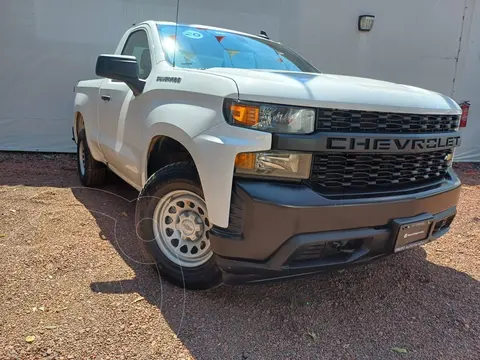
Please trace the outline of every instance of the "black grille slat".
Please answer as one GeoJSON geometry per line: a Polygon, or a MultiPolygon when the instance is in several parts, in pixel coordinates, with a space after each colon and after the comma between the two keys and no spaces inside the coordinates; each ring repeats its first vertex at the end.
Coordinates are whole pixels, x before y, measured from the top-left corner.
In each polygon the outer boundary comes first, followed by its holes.
{"type": "Polygon", "coordinates": [[[311,181],[321,187],[329,190],[340,191],[354,189],[363,191],[388,190],[399,185],[416,185],[421,183],[438,181],[446,176],[449,165],[449,155],[453,154],[451,149],[438,151],[410,154],[388,154],[364,153],[360,154],[354,153],[320,153],[314,154],[312,168],[311,181]]]}
{"type": "Polygon", "coordinates": [[[431,133],[455,131],[459,125],[459,116],[441,115],[420,115],[414,114],[392,113],[372,112],[353,110],[341,110],[320,108],[317,115],[316,130],[324,132],[350,132],[391,133],[431,133]]]}

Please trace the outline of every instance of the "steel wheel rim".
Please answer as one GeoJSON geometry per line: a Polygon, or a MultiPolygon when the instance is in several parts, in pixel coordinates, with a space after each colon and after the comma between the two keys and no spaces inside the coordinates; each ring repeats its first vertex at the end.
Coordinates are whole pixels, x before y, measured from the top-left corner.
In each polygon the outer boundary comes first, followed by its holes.
{"type": "Polygon", "coordinates": [[[79,147],[78,155],[79,159],[79,166],[81,175],[84,175],[85,173],[85,153],[84,142],[80,140],[79,147]]]}
{"type": "Polygon", "coordinates": [[[162,198],[158,203],[155,209],[153,219],[153,227],[155,240],[165,256],[171,261],[177,265],[184,267],[197,267],[203,265],[210,259],[213,254],[210,244],[208,232],[211,228],[211,224],[208,219],[205,202],[201,197],[192,192],[184,190],[177,190],[169,193],[162,198]]]}

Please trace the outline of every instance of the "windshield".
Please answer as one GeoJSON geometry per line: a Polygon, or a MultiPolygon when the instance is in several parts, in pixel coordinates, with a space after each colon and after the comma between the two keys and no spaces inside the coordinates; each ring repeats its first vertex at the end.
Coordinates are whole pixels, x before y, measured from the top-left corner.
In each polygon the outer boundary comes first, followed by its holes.
{"type": "Polygon", "coordinates": [[[297,54],[283,45],[265,39],[223,31],[179,25],[177,30],[175,25],[157,25],[163,47],[167,60],[174,66],[184,68],[206,69],[215,67],[253,69],[284,70],[290,71],[318,73],[318,70],[297,54]]]}

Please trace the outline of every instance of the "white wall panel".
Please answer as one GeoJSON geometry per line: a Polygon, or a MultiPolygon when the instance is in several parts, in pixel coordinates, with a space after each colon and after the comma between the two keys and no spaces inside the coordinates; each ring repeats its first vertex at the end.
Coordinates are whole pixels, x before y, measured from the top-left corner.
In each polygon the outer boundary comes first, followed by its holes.
{"type": "Polygon", "coordinates": [[[181,0],[180,21],[188,23],[197,22],[238,29],[244,31],[257,33],[262,29],[266,30],[270,36],[295,48],[323,71],[327,72],[369,77],[421,86],[443,92],[450,95],[453,88],[453,80],[464,8],[462,0],[406,0],[402,1],[386,0],[364,0],[360,1],[346,0],[327,1],[311,0],[248,0],[240,2],[217,0],[181,0]],[[371,14],[376,15],[376,23],[372,32],[368,33],[357,32],[358,15],[371,14]]]}
{"type": "Polygon", "coordinates": [[[176,13],[176,1],[104,0],[0,0],[0,43],[2,47],[0,54],[0,81],[9,86],[3,86],[0,90],[0,150],[51,151],[70,152],[75,150],[71,137],[73,98],[73,87],[81,79],[95,78],[94,71],[97,56],[101,53],[113,52],[124,31],[148,12],[151,17],[161,17],[174,21],[176,13]]]}
{"type": "MultiPolygon", "coordinates": [[[[475,138],[480,136],[480,115],[479,111],[480,45],[473,33],[480,34],[480,21],[478,0],[279,0],[180,0],[180,22],[214,25],[254,33],[264,30],[273,38],[282,41],[304,55],[325,72],[362,76],[414,85],[452,95],[463,15],[467,4],[462,51],[458,66],[454,97],[457,101],[470,100],[472,104],[468,133],[457,158],[462,159],[462,153],[479,153],[475,138]],[[375,28],[369,33],[357,32],[358,15],[368,13],[376,16],[375,28]]],[[[5,85],[0,90],[0,150],[75,151],[71,137],[73,87],[78,80],[93,78],[97,54],[112,52],[124,31],[133,23],[151,19],[175,21],[177,0],[0,0],[0,81],[5,85]]],[[[480,160],[475,154],[471,159],[480,160]]]]}

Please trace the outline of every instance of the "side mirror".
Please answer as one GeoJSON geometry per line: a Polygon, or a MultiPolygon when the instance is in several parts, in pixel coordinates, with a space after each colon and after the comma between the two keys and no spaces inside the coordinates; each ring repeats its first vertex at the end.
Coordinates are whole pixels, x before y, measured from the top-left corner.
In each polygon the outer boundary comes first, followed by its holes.
{"type": "Polygon", "coordinates": [[[137,60],[134,56],[104,55],[100,55],[97,60],[96,67],[96,75],[98,76],[121,81],[126,83],[136,96],[140,95],[143,91],[145,86],[145,80],[140,79],[138,75],[138,67],[137,60]]]}

